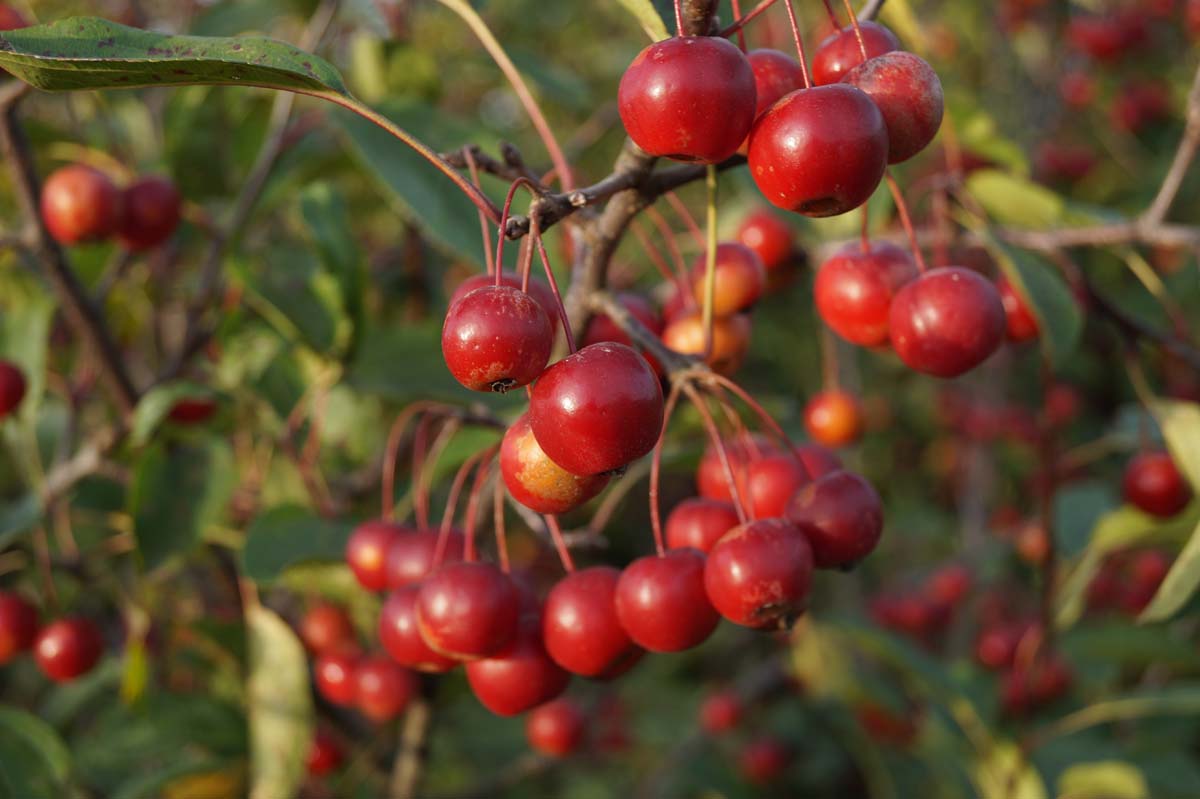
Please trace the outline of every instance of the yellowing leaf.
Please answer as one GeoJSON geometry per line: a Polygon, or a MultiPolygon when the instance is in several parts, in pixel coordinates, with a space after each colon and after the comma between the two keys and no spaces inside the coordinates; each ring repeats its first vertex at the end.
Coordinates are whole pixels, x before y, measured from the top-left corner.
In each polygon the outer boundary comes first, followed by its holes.
{"type": "Polygon", "coordinates": [[[1115,761],[1103,761],[1076,765],[1066,769],[1058,779],[1058,792],[1060,799],[1148,799],[1150,795],[1146,781],[1139,769],[1131,764],[1115,761]]]}
{"type": "Polygon", "coordinates": [[[1024,758],[1016,745],[1008,742],[997,744],[988,755],[979,759],[976,763],[974,771],[974,780],[981,799],[1048,799],[1046,787],[1038,773],[1024,758]]]}
{"type": "Polygon", "coordinates": [[[314,716],[305,651],[291,628],[272,611],[257,605],[247,610],[249,657],[247,684],[247,706],[251,750],[250,799],[279,799],[294,796],[305,775],[305,760],[314,730],[314,716]]]}
{"type": "Polygon", "coordinates": [[[1061,221],[1065,211],[1065,201],[1054,192],[1027,179],[1010,173],[994,169],[984,169],[973,172],[966,180],[966,189],[984,208],[991,218],[1002,224],[1033,229],[1052,227],[1061,221]]]}

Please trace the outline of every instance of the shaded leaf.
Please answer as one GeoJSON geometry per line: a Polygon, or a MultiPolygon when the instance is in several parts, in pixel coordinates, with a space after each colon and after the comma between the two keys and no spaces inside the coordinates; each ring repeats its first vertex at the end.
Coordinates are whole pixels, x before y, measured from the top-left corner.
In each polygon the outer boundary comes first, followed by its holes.
{"type": "Polygon", "coordinates": [[[71,770],[71,758],[69,750],[53,728],[37,717],[16,708],[0,707],[0,779],[0,792],[6,791],[15,799],[60,794],[71,770]]]}
{"type": "Polygon", "coordinates": [[[352,529],[350,522],[324,519],[299,506],[282,506],[268,510],[253,521],[247,532],[246,542],[241,554],[243,569],[247,576],[257,581],[273,581],[289,566],[307,561],[333,561],[343,558],[346,541],[352,529]]]}
{"type": "Polygon", "coordinates": [[[247,699],[251,754],[250,799],[276,799],[293,796],[305,777],[305,760],[314,730],[314,715],[306,654],[295,633],[281,618],[268,609],[255,605],[247,610],[249,657],[247,681],[247,699]]]}
{"type": "Polygon", "coordinates": [[[0,506],[0,548],[6,547],[19,536],[33,527],[41,520],[44,509],[38,494],[30,493],[17,500],[0,506]]]}
{"type": "Polygon", "coordinates": [[[1083,327],[1083,316],[1078,304],[1056,269],[1040,257],[1028,252],[1010,247],[987,235],[985,242],[1003,272],[1039,321],[1039,342],[1046,356],[1055,367],[1062,367],[1076,349],[1083,327]]]}
{"type": "Polygon", "coordinates": [[[39,89],[54,91],[201,84],[257,86],[322,95],[349,95],[337,70],[326,61],[286,43],[259,37],[230,38],[168,35],[124,26],[100,18],[83,17],[61,20],[54,23],[0,33],[0,66],[39,89]]]}
{"type": "Polygon", "coordinates": [[[365,278],[363,256],[352,230],[344,199],[329,183],[317,183],[306,188],[300,197],[301,212],[326,271],[333,276],[337,284],[341,308],[349,318],[351,328],[348,352],[353,355],[364,324],[364,306],[365,278]]]}
{"type": "Polygon", "coordinates": [[[1175,463],[1191,485],[1194,492],[1200,493],[1200,404],[1190,402],[1170,400],[1157,400],[1151,404],[1150,409],[1160,427],[1168,449],[1175,463]]]}
{"type": "Polygon", "coordinates": [[[1200,586],[1200,523],[1192,532],[1188,542],[1175,560],[1152,600],[1139,616],[1139,622],[1156,622],[1168,619],[1184,606],[1200,586]]]}
{"type": "Polygon", "coordinates": [[[212,389],[185,380],[163,384],[153,387],[142,396],[135,408],[130,430],[130,443],[134,446],[142,446],[147,443],[178,401],[187,398],[207,398],[212,396],[212,389]]]}
{"type": "Polygon", "coordinates": [[[136,465],[130,500],[134,524],[134,534],[144,569],[149,570],[158,567],[173,556],[186,553],[198,542],[205,527],[217,521],[223,512],[236,485],[237,476],[231,450],[225,442],[213,439],[203,443],[183,445],[168,448],[160,446],[147,450],[136,465]]]}

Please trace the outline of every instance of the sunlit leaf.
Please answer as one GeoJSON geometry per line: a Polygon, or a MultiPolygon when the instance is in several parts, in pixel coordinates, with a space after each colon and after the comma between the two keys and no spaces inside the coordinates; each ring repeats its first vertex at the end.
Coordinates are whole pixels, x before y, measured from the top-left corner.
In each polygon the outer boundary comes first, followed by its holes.
{"type": "Polygon", "coordinates": [[[310,689],[307,658],[303,647],[293,630],[272,611],[257,605],[248,609],[249,661],[247,679],[247,701],[251,754],[250,799],[276,799],[293,796],[305,777],[305,760],[314,730],[314,713],[310,689]]]}

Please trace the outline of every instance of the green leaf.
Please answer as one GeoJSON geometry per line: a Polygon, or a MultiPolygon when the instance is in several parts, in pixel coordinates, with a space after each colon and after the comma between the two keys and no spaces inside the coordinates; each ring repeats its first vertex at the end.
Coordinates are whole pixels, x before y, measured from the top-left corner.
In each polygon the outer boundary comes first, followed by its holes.
{"type": "Polygon", "coordinates": [[[62,795],[71,767],[71,758],[69,750],[53,728],[37,717],[24,711],[9,707],[0,707],[0,796],[6,795],[18,799],[39,796],[62,795]]]}
{"type": "Polygon", "coordinates": [[[990,217],[1001,224],[1033,229],[1051,228],[1060,221],[1065,211],[1065,201],[1052,191],[1026,178],[995,169],[982,169],[971,173],[966,182],[967,191],[984,207],[990,217]]]}
{"type": "MultiPolygon", "coordinates": [[[[446,180],[445,176],[417,153],[397,146],[394,138],[371,122],[347,111],[338,110],[331,117],[345,135],[351,154],[357,159],[365,173],[374,178],[403,216],[417,223],[428,238],[443,250],[482,265],[482,246],[478,232],[477,210],[467,197],[446,180]]],[[[383,115],[440,151],[447,152],[478,141],[480,132],[448,119],[443,112],[418,102],[392,103],[384,104],[380,110],[383,115]]]]}
{"type": "Polygon", "coordinates": [[[0,317],[0,355],[20,366],[27,381],[26,397],[21,406],[22,412],[30,419],[36,412],[44,389],[50,328],[57,304],[47,295],[38,291],[29,291],[8,298],[4,312],[0,317]]]}
{"type": "Polygon", "coordinates": [[[142,396],[135,409],[131,424],[130,443],[136,447],[145,446],[178,401],[187,398],[210,398],[213,392],[209,388],[185,381],[178,381],[155,386],[142,396]]]}
{"type": "Polygon", "coordinates": [[[1138,621],[1143,623],[1164,621],[1172,616],[1185,605],[1200,586],[1200,523],[1192,532],[1188,542],[1175,560],[1152,600],[1139,616],[1138,621]]]}
{"type": "Polygon", "coordinates": [[[305,777],[305,759],[314,729],[314,716],[306,654],[295,633],[278,615],[256,604],[247,611],[249,658],[247,681],[247,701],[251,754],[250,799],[277,799],[294,795],[305,777]]]}
{"type": "Polygon", "coordinates": [[[1169,716],[1192,717],[1200,713],[1200,685],[1190,684],[1178,684],[1164,688],[1140,692],[1115,699],[1097,702],[1070,714],[1050,724],[1037,736],[1041,740],[1047,740],[1053,737],[1070,735],[1100,724],[1159,716],[1169,716]]]}
{"type": "Polygon", "coordinates": [[[28,493],[21,498],[11,503],[0,505],[0,549],[6,547],[19,536],[30,529],[40,521],[44,510],[40,497],[34,493],[28,493]]]}
{"type": "Polygon", "coordinates": [[[1130,764],[1117,761],[1101,761],[1070,766],[1060,777],[1058,783],[1058,795],[1066,797],[1078,797],[1084,799],[1091,797],[1102,797],[1106,799],[1150,799],[1150,792],[1141,770],[1130,764]]]}
{"type": "Polygon", "coordinates": [[[349,318],[352,328],[348,351],[352,354],[361,335],[365,314],[364,306],[365,280],[363,256],[351,227],[348,213],[343,197],[329,183],[317,183],[306,188],[300,198],[301,212],[325,269],[335,278],[340,296],[340,305],[349,318]]]}
{"type": "Polygon", "coordinates": [[[1076,348],[1083,328],[1083,317],[1079,306],[1055,267],[1034,254],[1007,246],[985,232],[985,244],[994,256],[1002,271],[1036,317],[1039,324],[1039,342],[1046,356],[1056,368],[1062,368],[1076,348]]]}
{"type": "Polygon", "coordinates": [[[348,521],[334,521],[321,518],[299,506],[282,506],[273,508],[258,516],[251,524],[247,532],[246,542],[241,554],[243,569],[247,576],[256,581],[270,581],[276,579],[289,566],[307,561],[334,561],[343,557],[346,541],[353,527],[348,521]]]}
{"type": "Polygon", "coordinates": [[[619,0],[620,4],[633,16],[652,41],[657,41],[669,38],[669,33],[662,17],[655,8],[651,0],[619,0]]]}
{"type": "Polygon", "coordinates": [[[1192,486],[1193,492],[1200,493],[1200,404],[1190,402],[1170,400],[1157,400],[1151,404],[1150,409],[1160,426],[1168,449],[1175,463],[1192,486]]]}
{"type": "Polygon", "coordinates": [[[1020,749],[1013,743],[997,744],[986,756],[980,758],[976,764],[974,778],[979,791],[980,799],[1047,799],[1046,786],[1037,772],[1022,755],[1020,749]]]}
{"type": "Polygon", "coordinates": [[[203,84],[255,86],[328,96],[349,96],[338,70],[325,61],[284,42],[258,37],[230,38],[167,35],[125,26],[97,18],[84,17],[67,19],[44,25],[0,33],[0,66],[33,86],[50,91],[203,84]]]}
{"type": "Polygon", "coordinates": [[[214,772],[227,765],[224,760],[190,752],[181,752],[177,759],[147,773],[135,773],[112,792],[111,799],[155,799],[169,794],[162,789],[183,777],[214,772]]]}
{"type": "Polygon", "coordinates": [[[144,569],[151,570],[161,565],[173,556],[187,553],[199,541],[204,528],[218,520],[224,511],[237,483],[237,476],[231,450],[225,442],[213,439],[203,443],[168,447],[159,446],[146,451],[135,467],[130,506],[134,522],[134,534],[144,569]]]}

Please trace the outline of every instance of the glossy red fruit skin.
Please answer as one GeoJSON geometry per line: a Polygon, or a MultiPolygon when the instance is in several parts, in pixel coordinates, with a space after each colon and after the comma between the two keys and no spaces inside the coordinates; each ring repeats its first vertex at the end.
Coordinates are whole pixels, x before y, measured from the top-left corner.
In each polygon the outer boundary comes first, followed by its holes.
{"type": "Polygon", "coordinates": [[[823,445],[830,447],[842,447],[856,443],[861,436],[863,427],[862,412],[857,398],[847,392],[836,390],[827,390],[814,395],[807,404],[805,410],[805,425],[809,436],[823,445]]]}
{"type": "Polygon", "coordinates": [[[16,410],[24,398],[27,390],[27,384],[23,373],[19,367],[8,361],[0,360],[0,420],[16,410]]]}
{"type": "Polygon", "coordinates": [[[123,246],[130,251],[142,251],[156,247],[165,242],[177,230],[181,217],[183,200],[174,183],[164,177],[150,176],[139,179],[124,189],[122,204],[122,216],[117,235],[123,246]]]}
{"type": "Polygon", "coordinates": [[[727,533],[708,554],[705,572],[705,587],[709,599],[721,615],[736,624],[759,629],[772,629],[789,626],[806,608],[813,568],[812,551],[806,536],[791,523],[781,519],[766,519],[748,522],[727,533]]]}
{"type": "Polygon", "coordinates": [[[521,504],[541,514],[563,514],[581,506],[602,491],[611,478],[604,474],[581,476],[570,473],[549,458],[541,448],[531,430],[527,414],[522,414],[506,432],[501,444],[500,457],[501,474],[509,493],[521,504]]]}
{"type": "Polygon", "coordinates": [[[708,695],[701,706],[699,715],[700,725],[705,732],[714,735],[730,731],[736,727],[741,720],[744,710],[742,701],[737,694],[732,691],[721,691],[708,695]]]}
{"type": "Polygon", "coordinates": [[[748,59],[735,45],[720,37],[691,36],[666,39],[649,45],[635,58],[622,77],[618,91],[618,111],[628,134],[638,146],[651,155],[702,163],[718,163],[733,155],[749,132],[755,116],[755,74],[748,59]]]}
{"type": "Polygon", "coordinates": [[[321,602],[310,607],[301,620],[299,627],[300,636],[309,654],[318,654],[339,649],[356,644],[356,635],[352,621],[344,609],[331,603],[321,602]]]}
{"type": "Polygon", "coordinates": [[[932,67],[923,59],[911,53],[900,51],[893,51],[866,61],[845,75],[842,80],[866,93],[878,107],[884,118],[888,139],[888,163],[894,164],[906,161],[926,148],[938,132],[944,113],[944,100],[941,82],[932,67]]]}
{"type": "MultiPolygon", "coordinates": [[[[639,294],[626,292],[617,295],[617,301],[635,318],[656,335],[661,335],[664,327],[663,318],[650,300],[639,294]]],[[[598,314],[590,320],[584,339],[584,346],[604,342],[615,342],[633,347],[633,341],[608,315],[598,314]]]]}
{"type": "Polygon", "coordinates": [[[205,397],[179,399],[172,407],[168,413],[168,417],[172,422],[182,425],[190,425],[203,423],[212,417],[217,409],[217,403],[214,399],[205,397]]]}
{"type": "Polygon", "coordinates": [[[543,643],[541,618],[539,614],[527,614],[522,620],[518,634],[509,646],[492,657],[470,662],[465,667],[468,681],[475,696],[489,711],[501,716],[513,716],[539,706],[560,696],[569,683],[570,675],[550,658],[543,643]]]}
{"type": "Polygon", "coordinates": [[[1192,492],[1169,454],[1165,452],[1147,452],[1135,456],[1127,465],[1123,476],[1122,485],[1125,500],[1146,513],[1161,518],[1173,517],[1185,508],[1191,500],[1192,492]]]}
{"type": "Polygon", "coordinates": [[[704,585],[704,554],[696,549],[671,549],[661,556],[653,555],[640,558],[629,564],[622,572],[616,588],[615,605],[619,621],[634,642],[650,652],[678,652],[697,646],[709,637],[718,624],[719,616],[707,598],[704,585]]]}
{"type": "Polygon", "coordinates": [[[804,86],[803,72],[797,59],[779,50],[763,48],[749,51],[746,55],[754,74],[756,103],[755,117],[760,116],[782,97],[804,86]]]}
{"type": "Polygon", "coordinates": [[[30,26],[28,20],[18,11],[7,3],[0,5],[0,31],[6,31],[19,29],[30,26]]]}
{"type": "Polygon", "coordinates": [[[792,757],[791,751],[785,744],[771,737],[761,737],[748,743],[739,755],[738,766],[740,772],[746,781],[759,786],[770,784],[776,780],[788,766],[792,757]]]}
{"type": "Polygon", "coordinates": [[[869,347],[886,345],[888,338],[889,312],[893,296],[901,287],[918,278],[918,269],[911,255],[904,249],[888,242],[872,242],[865,252],[860,245],[852,244],[841,249],[819,267],[814,288],[816,307],[823,321],[837,334],[851,343],[869,347]]]}
{"type": "Polygon", "coordinates": [[[344,758],[344,752],[336,740],[324,730],[318,729],[315,734],[306,757],[306,770],[309,775],[315,777],[325,776],[340,767],[344,758]]]}
{"type": "Polygon", "coordinates": [[[746,216],[738,229],[737,238],[739,242],[753,251],[758,255],[767,273],[786,265],[795,255],[795,238],[791,227],[775,213],[765,208],[759,208],[746,216]]]}
{"type": "MultiPolygon", "coordinates": [[[[779,453],[778,449],[770,439],[757,434],[752,434],[749,438],[741,437],[724,440],[726,453],[740,493],[745,502],[747,494],[746,481],[748,464],[754,460],[779,453]]],[[[710,444],[705,450],[698,467],[696,479],[699,492],[703,498],[732,502],[733,494],[725,475],[717,449],[710,444]]]]}
{"type": "Polygon", "coordinates": [[[399,536],[407,532],[407,527],[380,520],[371,520],[357,526],[348,539],[345,552],[345,559],[359,584],[370,591],[381,591],[387,587],[386,559],[390,548],[399,536]]]}
{"type": "Polygon", "coordinates": [[[615,604],[620,572],[610,567],[596,566],[570,573],[556,584],[547,595],[544,608],[543,637],[546,648],[552,659],[569,672],[587,677],[606,678],[622,673],[641,657],[643,651],[636,646],[619,621],[615,604]]]}
{"type": "MultiPolygon", "coordinates": [[[[722,242],[717,245],[715,268],[715,284],[713,314],[719,317],[726,317],[751,307],[759,300],[766,288],[766,271],[761,261],[753,250],[739,242],[722,242]]],[[[692,290],[698,306],[702,307],[705,298],[706,256],[702,253],[694,263],[691,275],[692,290]]]]}
{"type": "MultiPolygon", "coordinates": [[[[718,374],[729,376],[735,373],[741,366],[749,349],[751,333],[751,323],[749,314],[735,314],[727,317],[716,317],[713,322],[711,351],[705,361],[718,374]]],[[[663,344],[677,353],[699,357],[704,357],[706,344],[702,315],[698,312],[677,315],[667,326],[662,335],[663,344]]]]}
{"type": "Polygon", "coordinates": [[[685,499],[673,508],[666,521],[665,530],[667,546],[672,549],[693,548],[705,553],[726,533],[741,523],[734,507],[730,502],[699,497],[685,499]]]}
{"type": "Polygon", "coordinates": [[[1006,336],[1009,341],[1016,343],[1023,343],[1038,338],[1039,328],[1037,319],[1032,313],[1023,299],[1009,280],[1004,276],[997,280],[996,284],[1004,307],[1006,319],[1006,336]]]}
{"type": "Polygon", "coordinates": [[[404,710],[418,689],[418,682],[415,675],[386,657],[375,655],[363,659],[356,665],[353,678],[355,693],[355,704],[362,713],[373,721],[380,723],[393,719],[404,710]]]}
{"type": "Polygon", "coordinates": [[[393,590],[383,604],[380,611],[378,627],[379,642],[386,652],[401,666],[423,672],[440,673],[448,671],[457,665],[458,661],[440,654],[431,649],[421,636],[417,622],[416,599],[420,587],[416,584],[408,584],[393,590]]]}
{"type": "Polygon", "coordinates": [[[848,471],[839,471],[827,475],[801,488],[788,505],[786,518],[803,530],[811,546],[815,565],[819,568],[849,568],[867,556],[877,545],[883,529],[883,511],[880,496],[865,478],[848,471]]]}
{"type": "Polygon", "coordinates": [[[519,617],[519,593],[512,580],[492,564],[477,562],[462,562],[444,565],[429,575],[422,584],[417,597],[417,623],[422,637],[431,648],[447,656],[465,660],[489,656],[508,646],[517,633],[519,617]]]}
{"type": "Polygon", "coordinates": [[[530,295],[508,286],[485,286],[466,295],[448,310],[444,323],[442,337],[442,351],[446,365],[459,383],[474,391],[503,393],[513,388],[529,384],[541,374],[549,360],[554,338],[554,330],[542,306],[530,295]]]}
{"type": "Polygon", "coordinates": [[[0,591],[0,665],[7,663],[19,654],[29,649],[34,643],[38,630],[38,613],[35,607],[18,594],[0,591]]]}
{"type": "Polygon", "coordinates": [[[893,298],[889,318],[889,330],[892,346],[903,362],[916,371],[942,378],[956,377],[978,366],[996,351],[1004,336],[1006,321],[1003,304],[994,285],[974,271],[960,267],[944,267],[928,271],[901,289],[893,298]]]}
{"type": "Polygon", "coordinates": [[[775,454],[751,460],[746,468],[746,491],[743,498],[747,504],[750,516],[757,518],[776,518],[782,516],[790,499],[799,488],[810,481],[806,468],[793,455],[775,454]]]}
{"type": "Polygon", "coordinates": [[[628,347],[617,343],[607,342],[588,346],[556,363],[544,372],[534,387],[530,401],[529,421],[536,440],[548,457],[567,471],[579,475],[593,475],[618,469],[650,452],[656,443],[663,425],[663,398],[660,381],[644,358],[628,347]]]}
{"type": "Polygon", "coordinates": [[[70,245],[101,240],[113,234],[121,220],[121,193],[107,176],[94,168],[80,164],[72,164],[55,171],[46,180],[42,190],[40,207],[43,220],[51,235],[60,243],[70,245]]]}
{"type": "Polygon", "coordinates": [[[531,748],[542,754],[555,757],[564,757],[574,752],[583,741],[585,728],[585,719],[581,710],[570,699],[560,698],[545,704],[533,710],[526,718],[526,735],[531,748]]]}
{"type": "MultiPolygon", "coordinates": [[[[818,46],[812,61],[812,78],[815,85],[819,86],[838,83],[850,71],[864,62],[856,34],[852,27],[846,27],[824,39],[818,46]]],[[[900,49],[900,41],[886,26],[870,21],[860,21],[860,27],[869,59],[900,49]]]]}
{"type": "Polygon", "coordinates": [[[336,705],[347,707],[355,705],[357,692],[355,675],[360,656],[357,648],[346,648],[341,650],[325,653],[317,657],[313,666],[315,683],[318,691],[325,700],[336,705]]]}
{"type": "Polygon", "coordinates": [[[56,621],[42,628],[37,635],[33,645],[34,654],[38,665],[44,674],[55,682],[69,682],[89,672],[102,657],[104,645],[99,632],[89,619],[67,617],[56,621]]]}
{"type": "MultiPolygon", "coordinates": [[[[391,541],[386,550],[384,567],[386,588],[395,589],[417,583],[429,574],[433,567],[439,535],[437,531],[419,531],[397,525],[397,534],[391,541]]],[[[462,561],[465,547],[465,537],[457,530],[448,530],[441,564],[462,561]]]]}
{"type": "Polygon", "coordinates": [[[748,156],[750,173],[760,191],[773,205],[811,217],[826,217],[845,213],[865,203],[879,185],[887,164],[888,145],[887,132],[882,114],[866,94],[846,83],[796,91],[781,99],[756,122],[751,136],[748,156]]]}
{"type": "MultiPolygon", "coordinates": [[[[549,284],[543,280],[531,275],[529,282],[528,292],[544,310],[555,332],[560,322],[557,303],[549,284]]],[[[452,307],[461,299],[476,289],[494,285],[494,275],[480,274],[468,278],[460,283],[451,294],[446,307],[452,307]]],[[[520,290],[522,283],[521,278],[516,272],[504,271],[501,276],[501,285],[520,290]]]]}

